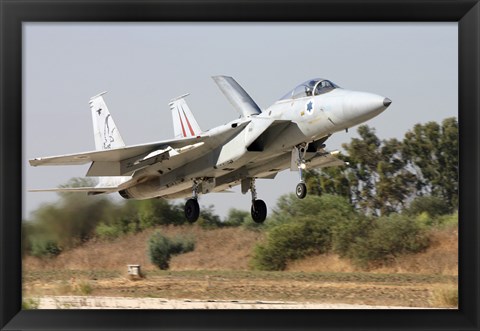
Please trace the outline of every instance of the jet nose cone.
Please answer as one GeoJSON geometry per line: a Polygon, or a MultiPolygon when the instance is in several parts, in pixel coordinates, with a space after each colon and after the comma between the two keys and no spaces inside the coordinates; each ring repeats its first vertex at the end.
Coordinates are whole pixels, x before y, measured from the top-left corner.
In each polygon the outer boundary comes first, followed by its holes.
{"type": "Polygon", "coordinates": [[[384,98],[383,103],[384,106],[387,107],[392,103],[392,102],[393,101],[388,98],[384,98]]]}

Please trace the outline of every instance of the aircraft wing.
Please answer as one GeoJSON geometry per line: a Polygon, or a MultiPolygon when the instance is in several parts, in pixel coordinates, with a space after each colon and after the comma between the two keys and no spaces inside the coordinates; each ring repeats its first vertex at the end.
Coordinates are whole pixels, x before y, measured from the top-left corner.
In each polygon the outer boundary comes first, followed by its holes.
{"type": "Polygon", "coordinates": [[[223,143],[231,137],[239,133],[250,121],[248,120],[241,123],[234,129],[226,129],[222,131],[211,133],[207,132],[199,136],[193,137],[168,140],[145,144],[130,146],[107,150],[97,151],[38,158],[29,160],[30,166],[72,165],[92,164],[86,176],[120,176],[129,175],[134,171],[164,160],[176,155],[189,152],[189,151],[205,145],[211,149],[223,143]]]}
{"type": "Polygon", "coordinates": [[[137,145],[114,149],[99,151],[94,151],[56,156],[37,158],[29,160],[30,166],[57,165],[80,165],[98,161],[119,161],[130,158],[157,150],[161,150],[170,147],[174,148],[183,147],[202,141],[201,137],[194,137],[192,138],[186,138],[171,140],[161,141],[153,143],[137,145]]]}

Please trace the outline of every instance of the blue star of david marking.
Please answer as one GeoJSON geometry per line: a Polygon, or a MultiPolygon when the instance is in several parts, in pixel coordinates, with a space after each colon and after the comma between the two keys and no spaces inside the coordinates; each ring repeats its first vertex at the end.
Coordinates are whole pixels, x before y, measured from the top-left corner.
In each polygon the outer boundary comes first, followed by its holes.
{"type": "Polygon", "coordinates": [[[310,112],[311,112],[313,108],[313,104],[311,100],[307,105],[307,111],[310,112]]]}

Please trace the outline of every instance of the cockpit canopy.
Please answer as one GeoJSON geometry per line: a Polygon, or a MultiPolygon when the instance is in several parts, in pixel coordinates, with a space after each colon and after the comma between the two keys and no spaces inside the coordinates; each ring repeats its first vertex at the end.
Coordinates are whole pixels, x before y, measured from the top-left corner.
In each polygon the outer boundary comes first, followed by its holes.
{"type": "Polygon", "coordinates": [[[311,79],[304,82],[300,84],[280,99],[279,101],[282,100],[295,99],[312,96],[313,95],[318,95],[326,93],[336,88],[339,88],[339,86],[328,80],[320,78],[314,78],[316,79],[311,79]]]}

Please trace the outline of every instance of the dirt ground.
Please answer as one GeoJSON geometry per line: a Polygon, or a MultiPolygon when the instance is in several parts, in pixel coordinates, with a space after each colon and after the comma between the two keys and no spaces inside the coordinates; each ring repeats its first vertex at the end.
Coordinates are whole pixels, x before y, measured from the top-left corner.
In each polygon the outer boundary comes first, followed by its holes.
{"type": "Polygon", "coordinates": [[[147,242],[154,229],[123,237],[110,242],[92,241],[72,250],[67,251],[52,259],[41,259],[28,256],[23,259],[23,273],[24,297],[55,296],[71,295],[177,299],[182,300],[237,300],[307,302],[323,304],[349,304],[383,306],[428,307],[443,307],[456,308],[458,299],[458,234],[454,229],[438,231],[431,234],[432,242],[428,250],[419,254],[400,256],[390,265],[361,271],[348,261],[331,254],[311,256],[289,263],[286,271],[270,272],[250,271],[249,264],[254,245],[262,238],[262,234],[240,228],[205,230],[197,226],[185,227],[163,227],[162,232],[168,236],[191,235],[196,238],[195,251],[172,257],[169,271],[158,270],[148,259],[147,242]],[[128,279],[126,264],[140,264],[146,277],[135,281],[128,279]]]}
{"type": "Polygon", "coordinates": [[[144,279],[130,280],[124,273],[109,271],[36,271],[24,273],[24,297],[55,295],[70,295],[159,298],[203,300],[274,300],[294,302],[329,303],[415,307],[438,307],[447,306],[436,298],[443,290],[455,288],[457,281],[457,276],[439,275],[388,274],[352,273],[324,273],[278,272],[216,271],[149,271],[144,279]]]}

